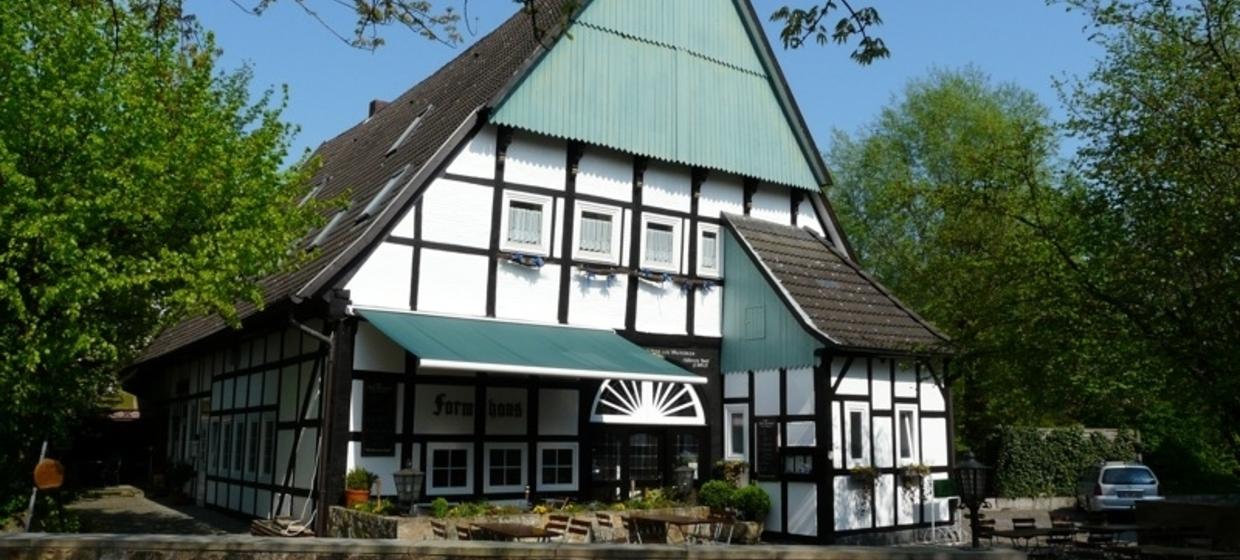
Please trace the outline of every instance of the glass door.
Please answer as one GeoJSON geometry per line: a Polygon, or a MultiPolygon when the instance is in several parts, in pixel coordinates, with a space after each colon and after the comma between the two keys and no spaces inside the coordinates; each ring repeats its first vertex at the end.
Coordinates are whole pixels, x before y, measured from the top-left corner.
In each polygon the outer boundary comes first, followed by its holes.
{"type": "Polygon", "coordinates": [[[663,447],[660,435],[655,433],[640,432],[629,435],[628,445],[628,472],[630,483],[630,490],[638,490],[663,486],[663,447]]]}

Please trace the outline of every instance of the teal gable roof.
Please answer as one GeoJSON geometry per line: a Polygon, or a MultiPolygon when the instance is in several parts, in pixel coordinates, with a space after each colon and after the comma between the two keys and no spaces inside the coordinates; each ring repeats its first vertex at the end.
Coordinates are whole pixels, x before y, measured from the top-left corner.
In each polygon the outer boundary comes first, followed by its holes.
{"type": "Polygon", "coordinates": [[[725,171],[817,192],[828,180],[773,61],[764,55],[766,47],[748,9],[729,0],[593,0],[577,15],[567,32],[496,106],[491,118],[495,123],[562,138],[578,140],[667,161],[725,171]]]}

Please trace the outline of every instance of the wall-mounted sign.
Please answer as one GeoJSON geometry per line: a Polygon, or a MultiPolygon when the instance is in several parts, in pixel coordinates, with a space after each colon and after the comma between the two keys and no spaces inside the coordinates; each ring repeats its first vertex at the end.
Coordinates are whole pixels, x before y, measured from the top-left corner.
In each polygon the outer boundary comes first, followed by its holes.
{"type": "Polygon", "coordinates": [[[705,375],[718,374],[718,366],[719,350],[714,348],[648,348],[652,353],[669,360],[686,369],[696,374],[705,375]]]}
{"type": "Polygon", "coordinates": [[[521,435],[527,432],[527,416],[528,412],[527,401],[527,388],[496,387],[486,389],[486,400],[484,412],[486,416],[486,434],[515,435],[521,435]]]}
{"type": "Polygon", "coordinates": [[[755,474],[762,477],[775,476],[780,473],[778,450],[778,423],[771,419],[760,419],[755,422],[755,447],[754,470],[755,474]]]}
{"type": "Polygon", "coordinates": [[[474,420],[476,409],[474,386],[438,385],[417,384],[415,388],[414,431],[421,434],[470,434],[474,432],[474,420]]]}

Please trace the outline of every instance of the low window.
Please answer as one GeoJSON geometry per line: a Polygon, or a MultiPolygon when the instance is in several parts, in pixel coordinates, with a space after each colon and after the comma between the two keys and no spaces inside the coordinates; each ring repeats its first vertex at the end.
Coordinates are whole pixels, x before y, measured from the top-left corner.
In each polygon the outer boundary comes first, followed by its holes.
{"type": "Polygon", "coordinates": [[[248,473],[255,473],[258,469],[260,446],[260,441],[259,432],[260,428],[259,423],[256,419],[252,419],[249,423],[249,450],[247,470],[248,473]]]}
{"type": "Polygon", "coordinates": [[[276,439],[276,424],[274,419],[267,418],[264,422],[264,450],[262,462],[262,473],[268,475],[272,473],[274,466],[276,439]]]}
{"type": "Polygon", "coordinates": [[[429,471],[428,492],[438,494],[467,494],[472,493],[472,478],[470,474],[472,470],[472,444],[462,443],[451,444],[428,444],[429,471]]]}
{"type": "Polygon", "coordinates": [[[576,470],[577,443],[540,443],[538,447],[539,457],[539,465],[538,490],[577,490],[576,470]]]}
{"type": "Polygon", "coordinates": [[[717,275],[719,272],[719,254],[720,248],[719,237],[719,233],[717,229],[709,229],[703,228],[700,232],[699,238],[698,257],[698,270],[699,274],[708,275],[717,275]]]}
{"type": "Polygon", "coordinates": [[[620,237],[620,208],[580,202],[576,206],[575,248],[574,255],[576,259],[613,264],[619,261],[620,237]]]}
{"type": "Polygon", "coordinates": [[[394,381],[369,379],[363,382],[362,399],[361,456],[392,456],[395,452],[395,441],[397,398],[397,385],[394,381]]]}
{"type": "Polygon", "coordinates": [[[228,471],[231,467],[232,445],[232,430],[229,422],[225,421],[222,424],[222,441],[220,457],[221,461],[219,468],[220,471],[228,471]]]}
{"type": "Polygon", "coordinates": [[[679,272],[680,262],[680,243],[679,238],[680,220],[655,216],[646,216],[644,220],[644,234],[642,244],[642,267],[649,269],[675,273],[679,272]]]}
{"type": "Polygon", "coordinates": [[[245,449],[245,422],[239,421],[234,424],[234,453],[233,457],[234,461],[232,467],[233,471],[240,471],[243,469],[245,449]]]}
{"type": "Polygon", "coordinates": [[[211,470],[213,473],[219,470],[220,444],[220,425],[217,419],[213,419],[210,425],[209,446],[209,451],[211,470]]]}
{"type": "Polygon", "coordinates": [[[501,216],[501,225],[502,237],[501,248],[507,251],[529,253],[545,256],[549,255],[550,235],[550,210],[552,202],[550,197],[508,191],[504,193],[504,207],[501,216]]]}
{"type": "Polygon", "coordinates": [[[745,405],[726,405],[725,410],[725,424],[727,428],[725,435],[725,443],[726,455],[728,459],[746,460],[747,456],[748,431],[747,410],[745,405]]]}
{"type": "Polygon", "coordinates": [[[898,452],[900,460],[910,461],[915,459],[917,455],[917,429],[916,409],[911,408],[897,408],[898,452]]]}
{"type": "Polygon", "coordinates": [[[857,403],[848,403],[845,409],[845,436],[847,467],[868,465],[869,438],[868,417],[868,408],[865,404],[857,403]]]}
{"type": "Polygon", "coordinates": [[[488,443],[485,447],[485,459],[484,470],[486,477],[484,485],[486,492],[523,492],[526,483],[525,460],[526,445],[519,443],[506,444],[494,443],[488,443]]]}

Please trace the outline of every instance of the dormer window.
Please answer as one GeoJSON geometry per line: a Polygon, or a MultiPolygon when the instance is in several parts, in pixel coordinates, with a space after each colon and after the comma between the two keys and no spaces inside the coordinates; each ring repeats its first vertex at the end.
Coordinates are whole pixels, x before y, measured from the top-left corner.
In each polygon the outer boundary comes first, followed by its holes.
{"type": "Polygon", "coordinates": [[[501,248],[506,251],[545,256],[549,255],[551,221],[550,214],[552,198],[543,196],[509,191],[504,193],[503,200],[504,207],[501,216],[501,248]]]}
{"type": "Polygon", "coordinates": [[[579,202],[575,208],[576,218],[574,232],[574,257],[580,260],[609,264],[617,264],[620,250],[620,228],[621,212],[620,208],[583,202],[579,202]]]}

